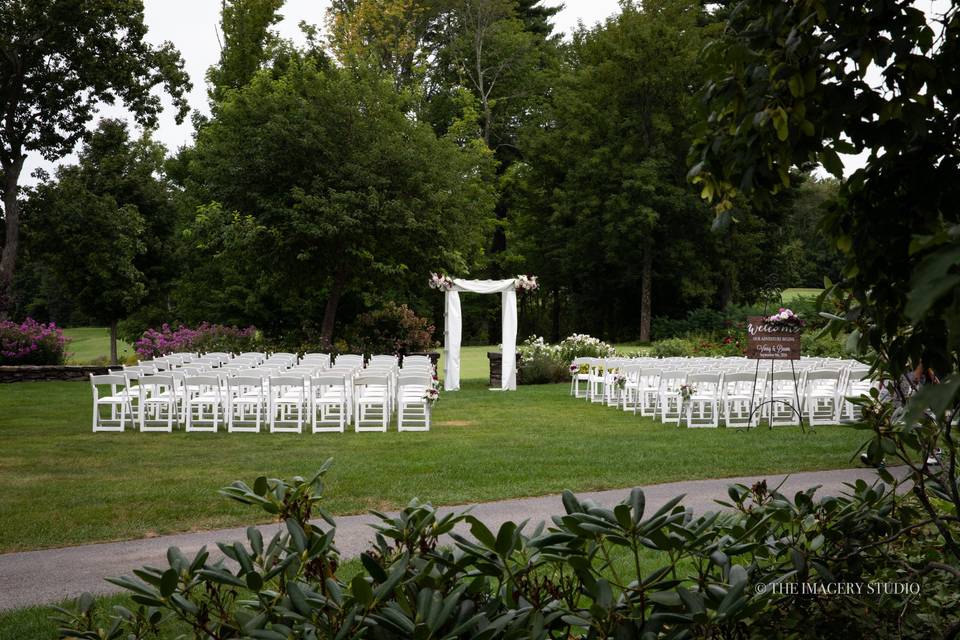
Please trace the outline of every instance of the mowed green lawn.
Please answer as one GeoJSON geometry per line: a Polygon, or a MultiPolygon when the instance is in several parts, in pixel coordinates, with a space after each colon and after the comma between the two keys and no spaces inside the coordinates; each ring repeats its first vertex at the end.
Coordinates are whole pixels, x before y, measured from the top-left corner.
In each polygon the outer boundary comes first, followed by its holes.
{"type": "Polygon", "coordinates": [[[790,288],[782,291],[781,297],[785,304],[789,303],[797,299],[815,299],[823,292],[823,288],[790,288]]]}
{"type": "MultiPolygon", "coordinates": [[[[70,339],[66,347],[68,354],[68,362],[72,364],[85,364],[108,359],[110,354],[109,333],[109,328],[101,327],[79,327],[63,329],[63,334],[70,339]]],[[[136,353],[130,345],[123,341],[118,341],[118,355],[121,361],[136,353]]]]}
{"type": "Polygon", "coordinates": [[[250,523],[251,510],[218,496],[216,490],[238,478],[251,482],[257,475],[308,475],[330,456],[334,459],[325,506],[338,515],[399,507],[415,496],[439,504],[456,504],[553,493],[566,489],[585,491],[689,479],[846,467],[865,435],[849,427],[823,427],[808,435],[793,427],[771,430],[681,429],[569,397],[567,385],[525,386],[512,393],[488,391],[484,380],[467,381],[461,392],[444,394],[435,409],[431,433],[282,434],[90,433],[91,395],[88,383],[25,383],[0,387],[0,552],[130,538],[250,523]]]}

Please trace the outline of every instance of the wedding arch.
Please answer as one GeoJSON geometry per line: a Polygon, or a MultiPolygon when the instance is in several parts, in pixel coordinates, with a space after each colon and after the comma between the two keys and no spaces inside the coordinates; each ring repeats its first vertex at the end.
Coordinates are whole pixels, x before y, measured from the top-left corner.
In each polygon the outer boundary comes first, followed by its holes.
{"type": "Polygon", "coordinates": [[[445,322],[444,347],[446,357],[444,375],[444,390],[451,391],[460,389],[460,359],[462,327],[462,317],[459,295],[460,291],[483,294],[501,293],[502,307],[501,313],[502,323],[501,350],[502,354],[501,375],[501,390],[516,390],[516,367],[517,309],[517,288],[531,290],[537,288],[536,278],[531,276],[519,276],[515,279],[495,280],[465,280],[433,274],[430,283],[432,287],[445,292],[445,322]]]}

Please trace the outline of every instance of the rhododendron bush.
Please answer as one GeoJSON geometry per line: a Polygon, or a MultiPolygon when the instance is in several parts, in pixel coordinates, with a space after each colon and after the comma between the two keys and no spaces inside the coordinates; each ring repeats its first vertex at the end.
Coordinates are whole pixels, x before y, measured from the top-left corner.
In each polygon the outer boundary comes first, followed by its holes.
{"type": "Polygon", "coordinates": [[[255,351],[262,342],[262,337],[259,331],[252,325],[242,329],[235,326],[216,325],[205,322],[194,328],[182,325],[173,330],[168,324],[164,324],[158,329],[147,329],[139,340],[135,344],[135,350],[142,360],[176,352],[197,353],[220,351],[234,353],[246,351],[255,351]]]}
{"type": "Polygon", "coordinates": [[[60,329],[53,323],[45,324],[28,317],[24,322],[0,321],[0,365],[54,365],[63,364],[65,360],[65,348],[67,340],[60,329]]]}

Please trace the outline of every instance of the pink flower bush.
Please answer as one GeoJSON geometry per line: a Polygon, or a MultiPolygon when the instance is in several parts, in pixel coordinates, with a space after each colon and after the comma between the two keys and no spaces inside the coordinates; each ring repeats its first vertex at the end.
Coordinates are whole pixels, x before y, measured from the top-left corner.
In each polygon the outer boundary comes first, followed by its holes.
{"type": "Polygon", "coordinates": [[[65,349],[68,340],[54,323],[45,324],[28,317],[21,325],[11,321],[0,321],[0,365],[55,365],[64,363],[66,354],[65,349]]]}
{"type": "Polygon", "coordinates": [[[176,329],[172,329],[169,324],[164,324],[158,329],[151,328],[146,330],[143,335],[135,344],[135,350],[142,360],[176,352],[197,353],[217,351],[238,352],[255,350],[260,341],[260,334],[253,325],[241,329],[235,326],[220,325],[203,322],[194,329],[182,324],[176,329]]]}

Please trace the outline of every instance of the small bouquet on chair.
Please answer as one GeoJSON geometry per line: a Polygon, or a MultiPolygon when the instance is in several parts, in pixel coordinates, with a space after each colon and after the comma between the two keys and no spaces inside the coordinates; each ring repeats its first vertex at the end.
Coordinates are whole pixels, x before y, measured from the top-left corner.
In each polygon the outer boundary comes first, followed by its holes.
{"type": "Polygon", "coordinates": [[[451,290],[453,288],[454,284],[452,279],[445,275],[436,273],[431,273],[429,282],[429,286],[434,289],[445,291],[451,290]]]}
{"type": "Polygon", "coordinates": [[[687,401],[696,392],[696,388],[693,385],[685,384],[680,386],[680,391],[683,401],[687,401]]]}
{"type": "Polygon", "coordinates": [[[439,400],[440,394],[439,388],[434,387],[426,389],[424,394],[423,399],[427,402],[432,406],[439,400]]]}
{"type": "Polygon", "coordinates": [[[621,374],[617,374],[614,379],[614,387],[618,390],[622,391],[625,387],[627,382],[627,377],[621,374]]]}

